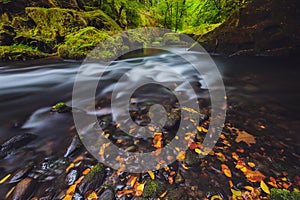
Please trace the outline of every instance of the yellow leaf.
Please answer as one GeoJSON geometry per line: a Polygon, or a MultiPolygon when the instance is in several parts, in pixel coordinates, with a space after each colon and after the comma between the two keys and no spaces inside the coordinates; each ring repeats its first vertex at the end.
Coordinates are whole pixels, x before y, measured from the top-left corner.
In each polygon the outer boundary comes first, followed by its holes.
{"type": "Polygon", "coordinates": [[[72,162],[66,169],[66,173],[68,173],[70,169],[74,168],[75,166],[74,162],[73,164],[72,162]]]}
{"type": "Polygon", "coordinates": [[[233,195],[238,197],[242,196],[242,192],[240,191],[236,191],[238,190],[231,189],[231,191],[233,195]]]}
{"type": "Polygon", "coordinates": [[[270,194],[270,192],[269,187],[264,183],[266,182],[262,181],[260,183],[261,190],[262,189],[265,193],[270,194]]]}
{"type": "Polygon", "coordinates": [[[222,200],[223,198],[222,197],[218,195],[215,195],[210,198],[212,200],[222,200]]]}
{"type": "Polygon", "coordinates": [[[68,188],[68,189],[66,193],[68,195],[73,195],[75,192],[77,185],[78,184],[74,184],[72,185],[68,188]]]}
{"type": "Polygon", "coordinates": [[[200,132],[208,133],[207,132],[209,131],[205,128],[200,126],[197,126],[197,130],[200,132]]]}
{"type": "Polygon", "coordinates": [[[160,198],[164,198],[166,195],[168,191],[167,190],[161,194],[160,197],[160,198]]]}
{"type": "Polygon", "coordinates": [[[251,167],[255,167],[255,164],[252,162],[248,162],[247,164],[251,167]]]}
{"type": "Polygon", "coordinates": [[[198,148],[196,148],[195,151],[198,155],[199,154],[201,153],[201,150],[198,148]]]}
{"type": "Polygon", "coordinates": [[[88,195],[87,200],[99,199],[98,198],[98,197],[96,193],[97,192],[92,191],[94,192],[92,192],[88,195]]]}
{"type": "Polygon", "coordinates": [[[6,192],[5,199],[9,199],[8,198],[12,193],[14,190],[16,186],[12,187],[7,193],[6,192]]]}
{"type": "Polygon", "coordinates": [[[154,179],[155,178],[155,174],[151,171],[148,171],[149,176],[150,174],[151,179],[154,179]]]}
{"type": "Polygon", "coordinates": [[[4,183],[11,175],[12,174],[9,174],[7,175],[3,178],[0,180],[0,184],[4,183]]]}
{"type": "Polygon", "coordinates": [[[179,161],[183,161],[185,159],[185,155],[186,155],[185,151],[180,151],[177,156],[176,159],[179,161]]]}
{"type": "Polygon", "coordinates": [[[250,191],[254,191],[254,188],[250,186],[244,186],[244,188],[250,191]]]}

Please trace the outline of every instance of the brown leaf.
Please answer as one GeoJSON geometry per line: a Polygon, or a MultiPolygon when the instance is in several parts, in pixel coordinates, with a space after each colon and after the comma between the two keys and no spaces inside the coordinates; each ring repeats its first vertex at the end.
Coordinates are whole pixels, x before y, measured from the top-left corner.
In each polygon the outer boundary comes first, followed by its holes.
{"type": "Polygon", "coordinates": [[[235,141],[238,143],[240,142],[244,142],[249,146],[251,146],[251,144],[255,144],[256,142],[256,140],[254,136],[250,134],[245,131],[241,131],[237,130],[238,135],[235,141]]]}

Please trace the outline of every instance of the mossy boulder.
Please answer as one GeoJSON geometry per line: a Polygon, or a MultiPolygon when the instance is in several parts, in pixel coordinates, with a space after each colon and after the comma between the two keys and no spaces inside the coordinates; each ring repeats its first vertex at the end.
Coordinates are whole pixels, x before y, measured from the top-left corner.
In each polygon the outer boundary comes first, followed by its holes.
{"type": "Polygon", "coordinates": [[[11,46],[0,46],[0,57],[2,61],[21,60],[23,61],[33,59],[42,58],[47,56],[49,54],[46,54],[34,48],[24,45],[13,45],[11,46]]]}
{"type": "Polygon", "coordinates": [[[81,194],[85,194],[87,191],[91,190],[95,190],[99,188],[101,186],[105,179],[106,174],[105,170],[105,166],[101,163],[97,163],[92,169],[84,178],[80,184],[78,186],[78,190],[81,194]]]}
{"type": "Polygon", "coordinates": [[[157,180],[149,180],[145,185],[142,197],[148,198],[152,198],[159,197],[166,189],[166,185],[165,185],[161,182],[157,180]]]}
{"type": "Polygon", "coordinates": [[[64,44],[58,47],[58,55],[64,58],[68,58],[81,59],[85,58],[90,51],[94,49],[96,45],[97,45],[109,37],[109,36],[106,32],[102,31],[99,30],[94,27],[87,27],[77,31],[79,32],[72,33],[66,36],[64,44]]]}
{"type": "Polygon", "coordinates": [[[117,31],[121,30],[114,20],[113,20],[101,10],[97,10],[88,12],[78,11],[70,9],[56,8],[48,8],[30,7],[26,7],[26,13],[28,17],[32,19],[36,25],[33,35],[38,35],[44,38],[53,39],[58,35],[62,36],[62,37],[67,35],[73,32],[78,31],[78,29],[88,26],[93,26],[99,29],[104,29],[108,30],[117,31]]]}
{"type": "Polygon", "coordinates": [[[115,58],[120,55],[124,52],[130,48],[124,43],[123,38],[119,35],[114,36],[110,36],[110,32],[99,30],[94,27],[87,27],[78,31],[78,32],[67,35],[65,39],[65,43],[58,47],[58,55],[64,58],[81,59],[85,59],[88,55],[88,59],[109,60],[115,58]]]}

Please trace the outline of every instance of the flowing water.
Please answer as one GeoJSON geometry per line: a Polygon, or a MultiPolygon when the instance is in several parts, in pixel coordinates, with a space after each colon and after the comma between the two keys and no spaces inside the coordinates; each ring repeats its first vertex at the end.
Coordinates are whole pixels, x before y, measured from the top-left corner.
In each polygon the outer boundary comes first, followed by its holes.
{"type": "MultiPolygon", "coordinates": [[[[50,108],[58,102],[65,102],[71,106],[72,92],[75,77],[82,63],[78,61],[50,59],[35,61],[29,61],[21,63],[2,63],[0,67],[0,143],[15,135],[28,132],[38,135],[37,139],[19,151],[0,160],[0,177],[12,172],[30,161],[39,163],[46,157],[62,157],[66,149],[66,145],[74,133],[74,129],[69,128],[74,124],[71,113],[62,114],[49,112],[50,108]]],[[[276,139],[275,143],[285,138],[289,138],[290,144],[293,150],[299,149],[299,119],[300,86],[299,71],[300,60],[296,58],[248,57],[236,57],[228,58],[216,56],[213,58],[223,78],[228,98],[228,121],[241,128],[250,132],[259,137],[261,133],[276,139]],[[258,126],[264,125],[266,130],[259,130],[258,126]]],[[[101,102],[101,98],[108,99],[116,82],[124,73],[140,65],[150,64],[153,68],[166,65],[171,67],[191,82],[197,93],[197,98],[208,99],[209,94],[201,75],[197,74],[188,63],[184,62],[177,56],[167,52],[156,52],[155,54],[147,55],[141,53],[116,61],[110,70],[104,73],[104,82],[99,88],[96,96],[100,102],[101,108],[96,115],[106,115],[111,112],[109,105],[102,105],[110,101],[101,102]]],[[[152,85],[152,86],[140,89],[135,100],[140,103],[151,100],[156,103],[174,100],[169,91],[152,85]]],[[[161,81],[169,77],[152,73],[151,78],[161,81]]],[[[291,167],[298,167],[297,163],[290,163],[291,167]]],[[[139,79],[138,73],[130,79],[139,79]]]]}

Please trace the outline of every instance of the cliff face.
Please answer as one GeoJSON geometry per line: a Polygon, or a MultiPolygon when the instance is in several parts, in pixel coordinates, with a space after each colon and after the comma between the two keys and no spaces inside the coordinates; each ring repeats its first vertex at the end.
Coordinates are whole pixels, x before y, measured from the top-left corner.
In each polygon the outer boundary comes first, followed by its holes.
{"type": "Polygon", "coordinates": [[[235,54],[249,54],[278,55],[292,55],[299,54],[300,44],[300,0],[252,0],[252,2],[238,12],[231,16],[231,18],[213,31],[197,39],[204,47],[207,51],[212,52],[230,55],[235,54]]]}

